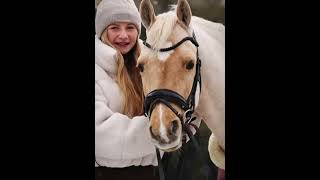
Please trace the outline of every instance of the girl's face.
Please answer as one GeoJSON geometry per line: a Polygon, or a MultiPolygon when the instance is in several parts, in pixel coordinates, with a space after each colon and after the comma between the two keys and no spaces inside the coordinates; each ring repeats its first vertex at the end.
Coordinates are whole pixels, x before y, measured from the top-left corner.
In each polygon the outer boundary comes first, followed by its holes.
{"type": "Polygon", "coordinates": [[[115,22],[117,23],[110,24],[107,28],[107,37],[111,44],[123,54],[123,55],[128,53],[134,46],[137,41],[138,35],[138,31],[136,27],[133,23],[123,22],[115,22]]]}

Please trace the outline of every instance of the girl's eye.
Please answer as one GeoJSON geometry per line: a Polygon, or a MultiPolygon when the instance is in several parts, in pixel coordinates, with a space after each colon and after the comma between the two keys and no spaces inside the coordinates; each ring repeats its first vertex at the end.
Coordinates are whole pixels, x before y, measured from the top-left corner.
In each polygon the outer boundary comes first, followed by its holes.
{"type": "Polygon", "coordinates": [[[114,30],[118,29],[118,27],[116,26],[112,26],[110,27],[109,28],[109,29],[114,30]]]}

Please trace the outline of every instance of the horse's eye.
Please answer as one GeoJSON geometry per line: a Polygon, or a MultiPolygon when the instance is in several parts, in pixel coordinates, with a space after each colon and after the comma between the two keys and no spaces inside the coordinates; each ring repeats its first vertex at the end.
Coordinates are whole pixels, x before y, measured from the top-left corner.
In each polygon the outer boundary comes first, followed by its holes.
{"type": "Polygon", "coordinates": [[[191,60],[187,63],[186,68],[186,69],[191,70],[194,66],[194,64],[192,60],[191,60]]]}
{"type": "Polygon", "coordinates": [[[144,71],[144,65],[142,64],[138,64],[138,67],[141,73],[142,72],[144,71]]]}

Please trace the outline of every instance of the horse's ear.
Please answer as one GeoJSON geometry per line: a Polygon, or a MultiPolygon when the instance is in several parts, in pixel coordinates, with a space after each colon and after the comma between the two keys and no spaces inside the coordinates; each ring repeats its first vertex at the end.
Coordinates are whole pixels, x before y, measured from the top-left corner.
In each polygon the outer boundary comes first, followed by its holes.
{"type": "Polygon", "coordinates": [[[155,19],[155,15],[153,6],[150,1],[151,0],[142,0],[142,2],[141,2],[139,10],[142,21],[143,26],[147,29],[154,23],[155,19]]]}
{"type": "Polygon", "coordinates": [[[178,0],[177,9],[177,16],[179,20],[183,22],[186,27],[188,27],[190,23],[192,14],[191,9],[187,1],[188,0],[178,0]]]}

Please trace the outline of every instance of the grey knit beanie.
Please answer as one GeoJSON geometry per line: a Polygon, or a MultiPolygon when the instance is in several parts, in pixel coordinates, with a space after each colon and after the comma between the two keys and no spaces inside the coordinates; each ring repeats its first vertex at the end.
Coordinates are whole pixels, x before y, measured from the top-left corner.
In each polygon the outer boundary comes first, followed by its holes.
{"type": "Polygon", "coordinates": [[[102,0],[97,7],[97,9],[95,21],[96,35],[100,38],[102,34],[106,27],[110,25],[111,23],[124,21],[125,22],[131,22],[137,27],[139,36],[141,32],[141,20],[139,12],[133,0],[102,0]]]}

